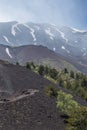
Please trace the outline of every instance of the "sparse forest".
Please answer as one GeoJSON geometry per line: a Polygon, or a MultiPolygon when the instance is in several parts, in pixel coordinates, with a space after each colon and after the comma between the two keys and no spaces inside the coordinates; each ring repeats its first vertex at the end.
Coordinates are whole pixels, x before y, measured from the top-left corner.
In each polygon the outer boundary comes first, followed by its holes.
{"type": "Polygon", "coordinates": [[[26,68],[31,69],[42,76],[43,76],[54,83],[59,84],[59,86],[69,90],[74,94],[78,96],[87,101],[87,77],[86,75],[79,72],[75,72],[71,70],[72,71],[68,71],[67,67],[66,69],[65,67],[62,71],[58,71],[54,68],[51,68],[47,66],[39,65],[34,65],[34,62],[33,65],[31,63],[27,63],[26,66],[26,68]]]}

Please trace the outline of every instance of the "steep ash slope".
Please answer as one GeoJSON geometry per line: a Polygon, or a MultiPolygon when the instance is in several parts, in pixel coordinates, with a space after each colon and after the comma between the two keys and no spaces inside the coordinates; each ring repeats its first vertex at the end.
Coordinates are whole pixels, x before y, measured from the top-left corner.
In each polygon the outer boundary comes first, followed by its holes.
{"type": "MultiPolygon", "coordinates": [[[[10,64],[7,62],[0,61],[0,130],[9,130],[7,129],[15,130],[65,130],[66,123],[65,125],[64,120],[61,116],[62,113],[56,107],[56,102],[55,98],[51,98],[47,96],[46,95],[44,92],[44,87],[52,83],[39,75],[23,67],[10,64]]],[[[74,95],[74,99],[81,103],[83,105],[87,105],[87,103],[80,99],[75,96],[74,95]]],[[[52,84],[54,85],[54,87],[57,87],[68,93],[68,91],[61,88],[57,85],[52,84]]]]}
{"type": "Polygon", "coordinates": [[[44,94],[44,92],[43,88],[49,84],[51,83],[47,80],[31,71],[19,66],[16,66],[0,61],[0,96],[1,94],[0,101],[0,130],[9,130],[7,129],[16,130],[65,130],[65,125],[60,115],[61,115],[60,111],[56,108],[56,103],[55,99],[52,99],[48,97],[44,94]]]}
{"type": "Polygon", "coordinates": [[[44,93],[40,91],[40,92],[35,94],[31,96],[29,96],[15,102],[13,102],[5,104],[0,104],[0,130],[8,130],[6,129],[19,130],[19,129],[22,130],[65,130],[65,125],[62,118],[61,119],[61,114],[57,108],[56,107],[55,100],[53,99],[51,99],[45,95],[44,94],[44,93]]]}

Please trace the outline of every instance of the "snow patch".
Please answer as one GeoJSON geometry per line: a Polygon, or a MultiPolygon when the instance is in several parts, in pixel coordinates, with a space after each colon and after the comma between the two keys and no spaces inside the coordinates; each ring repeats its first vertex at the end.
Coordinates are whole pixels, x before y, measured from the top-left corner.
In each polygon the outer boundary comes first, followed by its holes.
{"type": "Polygon", "coordinates": [[[54,46],[53,51],[56,51],[56,48],[54,46]]]}
{"type": "Polygon", "coordinates": [[[64,33],[58,29],[56,27],[56,29],[60,34],[63,40],[64,39],[67,43],[68,41],[68,39],[66,38],[64,33]]]}
{"type": "Polygon", "coordinates": [[[87,30],[81,30],[74,28],[70,28],[73,30],[72,33],[83,33],[87,32],[87,30]]]}
{"type": "Polygon", "coordinates": [[[23,24],[25,27],[29,29],[31,34],[33,38],[33,41],[36,41],[37,40],[35,34],[35,30],[27,25],[28,24],[23,24]]]}
{"type": "Polygon", "coordinates": [[[64,46],[60,47],[65,50],[65,47],[64,46]]]}
{"type": "Polygon", "coordinates": [[[4,40],[8,43],[10,43],[10,42],[6,36],[3,36],[4,40]]]}
{"type": "Polygon", "coordinates": [[[17,24],[12,25],[11,32],[14,37],[16,34],[16,29],[21,32],[21,31],[18,27],[19,23],[15,23],[17,24]]]}
{"type": "Polygon", "coordinates": [[[83,48],[83,50],[86,50],[86,48],[83,48]]]}
{"type": "Polygon", "coordinates": [[[82,52],[86,53],[84,52],[86,52],[86,48],[82,48],[81,51],[82,52]]]}
{"type": "Polygon", "coordinates": [[[52,35],[50,28],[46,28],[48,29],[45,29],[46,34],[49,35],[51,40],[54,40],[54,36],[55,37],[53,33],[52,35]]]}
{"type": "Polygon", "coordinates": [[[75,41],[75,43],[78,43],[78,41],[75,41]]]}
{"type": "Polygon", "coordinates": [[[69,49],[68,51],[64,46],[60,47],[68,53],[70,53],[69,49]]]}
{"type": "Polygon", "coordinates": [[[6,48],[6,52],[11,59],[12,57],[12,56],[9,51],[9,48],[6,48]]]}
{"type": "Polygon", "coordinates": [[[84,53],[83,56],[86,56],[86,53],[84,53]]]}

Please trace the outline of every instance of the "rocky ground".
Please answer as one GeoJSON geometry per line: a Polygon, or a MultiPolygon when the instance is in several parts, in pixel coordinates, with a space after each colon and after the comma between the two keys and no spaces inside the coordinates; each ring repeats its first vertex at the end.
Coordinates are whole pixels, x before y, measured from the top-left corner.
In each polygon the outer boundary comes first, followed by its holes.
{"type": "MultiPolygon", "coordinates": [[[[23,67],[12,65],[7,62],[7,63],[0,61],[0,130],[65,130],[66,125],[64,122],[64,118],[61,117],[62,114],[56,106],[56,100],[57,99],[48,97],[44,92],[44,87],[52,83],[39,75],[23,67]]],[[[87,103],[82,100],[81,100],[75,96],[74,97],[75,99],[83,105],[87,105],[87,103]]],[[[58,87],[59,89],[59,86],[55,86],[58,87]]],[[[64,90],[62,91],[67,91],[65,90],[64,90]]]]}
{"type": "Polygon", "coordinates": [[[56,109],[55,99],[52,99],[43,94],[43,92],[41,91],[38,92],[33,94],[34,95],[29,95],[20,99],[20,100],[15,101],[6,103],[0,103],[0,130],[33,130],[65,130],[65,125],[62,118],[61,119],[61,114],[57,108],[56,109]]]}
{"type": "Polygon", "coordinates": [[[50,84],[50,82],[42,77],[27,69],[19,66],[16,66],[0,61],[0,130],[63,130],[65,129],[65,125],[62,118],[61,119],[61,114],[57,108],[56,107],[56,103],[55,99],[52,99],[48,97],[44,94],[43,88],[49,84],[50,84]]]}

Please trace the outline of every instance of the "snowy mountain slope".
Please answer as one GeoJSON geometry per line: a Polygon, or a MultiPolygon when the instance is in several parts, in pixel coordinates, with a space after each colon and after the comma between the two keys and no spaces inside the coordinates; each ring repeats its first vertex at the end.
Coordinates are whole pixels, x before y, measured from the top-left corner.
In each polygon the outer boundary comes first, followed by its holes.
{"type": "MultiPolygon", "coordinates": [[[[12,46],[16,46],[29,45],[41,45],[45,46],[54,51],[69,59],[70,60],[75,60],[77,63],[87,65],[87,31],[85,30],[76,30],[78,29],[62,26],[58,26],[51,24],[44,24],[26,23],[19,23],[15,21],[11,22],[0,23],[0,44],[12,46]]],[[[7,52],[9,52],[8,50],[7,52]]],[[[11,58],[11,55],[10,56],[11,58]]]]}

